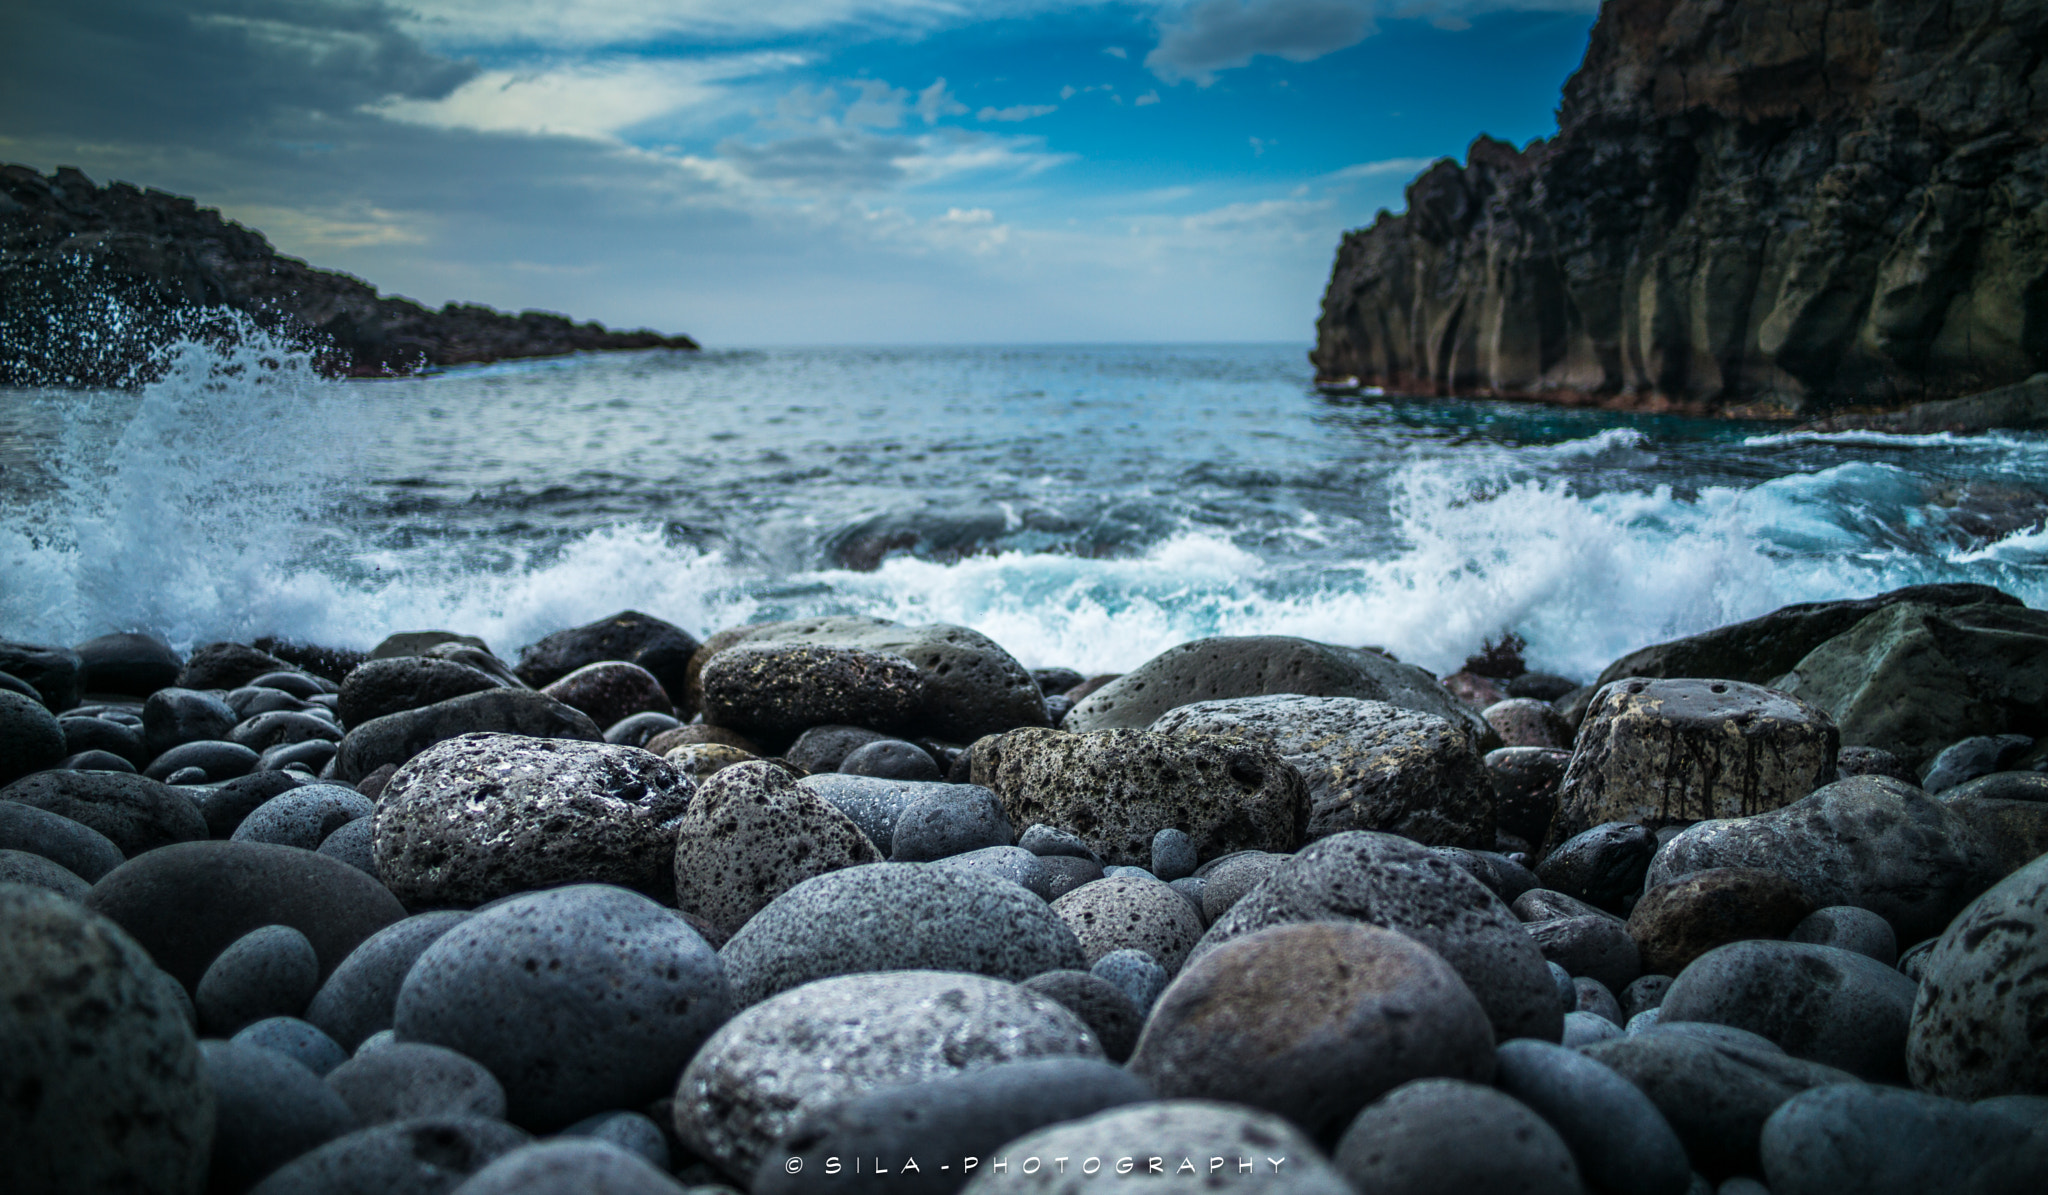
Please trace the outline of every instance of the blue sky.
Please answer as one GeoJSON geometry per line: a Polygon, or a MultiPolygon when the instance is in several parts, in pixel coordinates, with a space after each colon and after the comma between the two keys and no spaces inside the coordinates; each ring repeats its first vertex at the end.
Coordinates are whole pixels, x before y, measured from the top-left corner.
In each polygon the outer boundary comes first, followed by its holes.
{"type": "Polygon", "coordinates": [[[18,0],[0,20],[0,158],[49,169],[59,164],[193,196],[266,233],[283,250],[432,304],[456,298],[687,332],[711,344],[1308,339],[1338,236],[1392,207],[1416,171],[1485,133],[1519,143],[1550,133],[1559,87],[1582,56],[1595,5],[1585,0],[1129,0],[1083,4],[1028,0],[410,0],[18,0]]]}

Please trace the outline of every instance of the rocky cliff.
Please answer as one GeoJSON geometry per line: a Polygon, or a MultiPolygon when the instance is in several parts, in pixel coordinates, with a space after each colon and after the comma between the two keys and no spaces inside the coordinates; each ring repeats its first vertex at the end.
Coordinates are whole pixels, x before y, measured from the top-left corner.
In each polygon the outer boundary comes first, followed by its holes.
{"type": "Polygon", "coordinates": [[[1522,149],[1481,137],[1463,166],[1441,161],[1408,187],[1408,211],[1345,235],[1327,292],[1312,358],[1323,380],[1352,379],[1405,394],[1525,396],[1635,408],[1805,417],[1947,399],[2019,382],[2048,367],[2048,0],[1606,0],[1582,65],[1564,88],[1557,136],[1522,149]]]}
{"type": "Polygon", "coordinates": [[[363,281],[277,254],[264,237],[182,197],[117,183],[101,188],[76,169],[60,169],[47,178],[24,166],[0,164],[0,384],[105,384],[127,380],[166,326],[190,326],[193,312],[224,307],[248,313],[259,323],[319,347],[322,366],[337,375],[382,376],[436,366],[592,350],[699,347],[691,339],[646,331],[618,332],[545,312],[501,313],[482,306],[450,304],[435,312],[407,299],[384,297],[363,281]]]}

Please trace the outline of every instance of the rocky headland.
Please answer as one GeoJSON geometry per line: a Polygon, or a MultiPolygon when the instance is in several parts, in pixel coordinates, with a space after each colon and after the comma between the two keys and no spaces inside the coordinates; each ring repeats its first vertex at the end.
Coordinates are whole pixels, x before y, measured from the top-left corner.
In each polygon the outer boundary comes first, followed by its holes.
{"type": "MultiPolygon", "coordinates": [[[[1656,411],[1810,419],[1891,411],[2016,385],[2048,368],[2048,8],[2018,0],[1920,4],[1877,0],[1605,0],[1582,65],[1563,88],[1556,136],[1520,149],[1482,136],[1462,164],[1441,160],[1408,187],[1406,211],[1344,236],[1325,298],[1312,359],[1322,380],[1407,394],[1518,397],[1656,411]]],[[[1955,408],[1906,421],[1939,430],[1982,413],[1955,408]]],[[[2048,421],[2036,385],[2018,419],[2048,421]]]]}
{"type": "Polygon", "coordinates": [[[118,182],[101,187],[77,169],[61,168],[47,177],[24,165],[0,165],[0,326],[5,332],[0,384],[96,385],[129,381],[164,332],[203,326],[203,312],[227,308],[315,349],[324,371],[343,376],[387,376],[451,365],[599,350],[698,348],[690,338],[647,331],[615,331],[539,310],[510,314],[477,305],[451,303],[436,311],[404,298],[382,296],[367,282],[279,254],[260,233],[229,221],[189,198],[118,182]]]}
{"type": "Polygon", "coordinates": [[[394,633],[369,651],[218,642],[184,652],[139,632],[0,650],[0,1188],[26,1195],[76,1191],[502,1193],[1089,1192],[1142,1173],[1162,1190],[1367,1195],[1516,1191],[1537,1195],[2033,1194],[2048,1160],[2048,615],[1985,585],[1932,585],[1796,607],[1628,654],[1593,679],[1530,673],[1506,643],[1441,679],[1378,651],[1277,636],[1198,639],[1115,677],[1029,668],[972,629],[837,616],[694,633],[634,610],[549,635],[506,661],[480,639],[443,630],[394,633]]]}

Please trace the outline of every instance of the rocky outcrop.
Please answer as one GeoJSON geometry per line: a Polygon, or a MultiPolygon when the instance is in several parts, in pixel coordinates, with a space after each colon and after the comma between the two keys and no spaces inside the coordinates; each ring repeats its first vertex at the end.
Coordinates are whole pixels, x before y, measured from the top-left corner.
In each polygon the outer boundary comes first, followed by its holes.
{"type": "Polygon", "coordinates": [[[2016,384],[2048,367],[2048,7],[2033,0],[1606,0],[1581,68],[1565,85],[1556,137],[1520,149],[1482,136],[1463,165],[1442,160],[1408,187],[1408,211],[1347,234],[1338,252],[1312,356],[1320,379],[1425,395],[1488,395],[1706,413],[1808,417],[1945,400],[2016,384]]]}
{"type": "Polygon", "coordinates": [[[385,297],[361,280],[278,254],[264,237],[187,198],[117,182],[100,188],[78,169],[61,168],[46,178],[27,166],[0,165],[0,371],[0,384],[100,384],[130,382],[164,332],[222,336],[228,330],[201,313],[226,307],[316,349],[324,371],[353,376],[382,376],[456,364],[597,350],[699,347],[689,338],[646,331],[616,332],[547,312],[508,314],[473,304],[448,304],[436,312],[404,298],[385,297]]]}

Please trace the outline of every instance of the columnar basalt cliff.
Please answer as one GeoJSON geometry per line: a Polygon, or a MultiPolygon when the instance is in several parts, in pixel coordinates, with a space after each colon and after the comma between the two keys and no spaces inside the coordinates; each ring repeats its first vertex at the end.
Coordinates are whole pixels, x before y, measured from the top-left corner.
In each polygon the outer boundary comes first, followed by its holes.
{"type": "Polygon", "coordinates": [[[0,346],[0,384],[103,384],[126,379],[160,324],[212,307],[244,311],[263,325],[321,346],[322,367],[341,375],[380,376],[454,364],[601,350],[699,347],[690,338],[645,331],[619,332],[545,312],[502,313],[482,306],[450,303],[437,312],[403,298],[385,297],[359,279],[277,254],[264,237],[187,198],[117,182],[101,188],[79,170],[64,168],[47,177],[21,165],[0,165],[0,346]]]}
{"type": "Polygon", "coordinates": [[[2016,383],[2048,367],[2048,3],[2037,0],[1606,0],[1582,65],[1565,86],[1556,137],[1522,149],[1481,137],[1464,166],[1440,161],[1408,187],[1408,211],[1344,236],[1324,302],[1313,359],[1319,376],[1415,394],[1525,396],[1641,409],[1808,416],[1945,399],[2016,383]]]}

